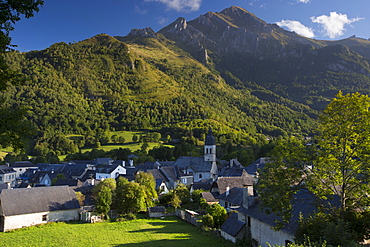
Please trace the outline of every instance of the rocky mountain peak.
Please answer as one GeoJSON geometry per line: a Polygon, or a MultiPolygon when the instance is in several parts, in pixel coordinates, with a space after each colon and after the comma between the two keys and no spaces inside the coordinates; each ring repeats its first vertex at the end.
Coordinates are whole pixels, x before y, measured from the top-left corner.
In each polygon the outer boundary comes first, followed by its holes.
{"type": "Polygon", "coordinates": [[[136,37],[152,38],[156,38],[156,34],[152,28],[148,27],[147,27],[143,29],[132,29],[130,32],[127,36],[136,37]]]}

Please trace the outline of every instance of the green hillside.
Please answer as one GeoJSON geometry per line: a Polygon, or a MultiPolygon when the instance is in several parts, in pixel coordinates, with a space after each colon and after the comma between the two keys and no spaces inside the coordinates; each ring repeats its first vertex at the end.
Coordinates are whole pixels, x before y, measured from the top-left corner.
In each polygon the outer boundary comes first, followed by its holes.
{"type": "Polygon", "coordinates": [[[233,133],[253,144],[261,135],[276,136],[288,132],[309,134],[316,124],[312,118],[316,113],[303,105],[292,102],[263,89],[260,94],[273,95],[274,100],[265,101],[257,94],[245,88],[236,89],[225,83],[223,76],[213,69],[207,68],[161,35],[156,38],[129,37],[115,38],[102,34],[74,44],[58,43],[44,50],[24,53],[8,52],[7,59],[13,69],[22,72],[29,79],[24,85],[10,86],[6,92],[2,92],[2,96],[6,99],[5,106],[14,107],[23,107],[27,109],[27,118],[39,129],[31,144],[31,152],[35,155],[44,154],[51,150],[56,150],[61,154],[77,151],[81,147],[92,147],[96,142],[106,143],[107,133],[111,130],[129,130],[150,129],[174,135],[181,135],[192,129],[200,128],[204,134],[210,125],[217,134],[233,133]],[[77,134],[84,135],[84,140],[77,142],[64,137],[68,134],[77,134]]]}

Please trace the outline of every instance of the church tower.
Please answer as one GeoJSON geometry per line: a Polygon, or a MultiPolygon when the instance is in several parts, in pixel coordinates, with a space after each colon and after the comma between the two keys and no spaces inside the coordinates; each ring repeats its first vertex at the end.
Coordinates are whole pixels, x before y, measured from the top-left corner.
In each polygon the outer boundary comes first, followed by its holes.
{"type": "Polygon", "coordinates": [[[216,162],[216,142],[215,138],[212,134],[212,131],[210,127],[209,132],[205,140],[204,151],[204,160],[207,161],[216,162]]]}

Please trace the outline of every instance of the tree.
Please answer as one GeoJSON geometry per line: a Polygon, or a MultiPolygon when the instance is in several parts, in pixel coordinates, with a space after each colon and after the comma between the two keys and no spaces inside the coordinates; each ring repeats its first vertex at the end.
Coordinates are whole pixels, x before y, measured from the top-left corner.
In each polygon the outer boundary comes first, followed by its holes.
{"type": "Polygon", "coordinates": [[[104,218],[108,218],[108,213],[111,207],[111,205],[113,201],[113,193],[116,189],[116,182],[113,178],[108,178],[102,181],[94,187],[92,192],[95,200],[96,210],[97,212],[102,214],[104,218]]]}
{"type": "Polygon", "coordinates": [[[112,193],[111,189],[105,186],[102,186],[100,190],[97,192],[96,201],[96,210],[97,212],[102,214],[104,218],[108,219],[108,213],[110,209],[110,207],[112,203],[112,193]]]}
{"type": "Polygon", "coordinates": [[[131,213],[136,213],[140,211],[145,208],[145,192],[143,187],[139,184],[135,182],[130,182],[126,183],[122,183],[122,186],[117,187],[117,192],[120,196],[116,198],[116,204],[118,212],[126,214],[131,213]]]}
{"type": "MultiPolygon", "coordinates": [[[[4,90],[9,82],[15,84],[25,80],[24,79],[23,75],[10,70],[3,56],[7,50],[11,48],[11,44],[10,31],[14,30],[13,24],[21,19],[21,16],[28,18],[32,17],[35,12],[39,11],[39,7],[43,5],[43,1],[41,0],[30,1],[22,0],[9,0],[0,2],[0,82],[0,90],[4,90]]],[[[0,147],[13,146],[15,149],[24,148],[27,137],[31,136],[34,132],[32,126],[24,117],[24,110],[18,109],[14,109],[10,107],[0,107],[0,115],[2,116],[0,122],[0,147]]],[[[3,105],[2,99],[0,104],[3,105]]]]}
{"type": "Polygon", "coordinates": [[[153,200],[156,200],[158,197],[156,190],[156,182],[154,178],[153,174],[149,173],[141,172],[135,176],[135,182],[139,183],[143,188],[145,193],[145,199],[146,207],[151,207],[153,204],[153,200]]]}
{"type": "Polygon", "coordinates": [[[182,203],[186,203],[190,202],[190,192],[188,188],[187,188],[185,184],[180,183],[180,184],[177,185],[173,192],[174,192],[174,194],[178,196],[180,199],[182,203]]]}
{"type": "Polygon", "coordinates": [[[207,211],[207,213],[213,217],[214,225],[215,228],[219,228],[225,221],[227,217],[227,212],[225,208],[220,205],[221,204],[216,203],[209,206],[206,211],[207,211]]]}
{"type": "MultiPolygon", "coordinates": [[[[307,145],[301,140],[292,138],[278,142],[272,152],[272,158],[273,162],[266,165],[260,176],[258,190],[263,204],[266,209],[282,216],[285,222],[289,221],[297,192],[304,190],[312,195],[317,201],[316,205],[319,210],[329,213],[332,222],[340,222],[346,225],[350,221],[357,222],[353,218],[362,219],[369,213],[370,196],[370,168],[369,164],[370,160],[370,100],[368,96],[357,93],[343,95],[340,91],[320,116],[319,134],[314,145],[307,145]],[[335,200],[339,200],[339,206],[335,207],[331,202],[335,202],[335,200]],[[272,198],[279,198],[278,201],[272,198]]],[[[362,238],[369,233],[370,221],[361,226],[368,232],[362,232],[362,238]]],[[[350,227],[355,227],[353,223],[350,227]]],[[[360,239],[356,235],[356,240],[360,239]]]]}

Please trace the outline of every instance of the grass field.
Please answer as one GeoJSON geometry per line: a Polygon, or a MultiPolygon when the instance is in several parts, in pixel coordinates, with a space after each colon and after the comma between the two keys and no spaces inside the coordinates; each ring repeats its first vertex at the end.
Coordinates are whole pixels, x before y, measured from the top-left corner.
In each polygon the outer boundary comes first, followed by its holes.
{"type": "Polygon", "coordinates": [[[141,219],[125,222],[101,223],[90,224],[74,223],[55,223],[34,227],[26,228],[4,233],[0,233],[0,246],[35,246],[40,247],[45,246],[66,246],[70,247],[91,246],[105,246],[114,247],[112,246],[153,247],[159,246],[168,247],[166,246],[177,247],[184,246],[188,247],[217,246],[223,247],[235,245],[230,242],[225,240],[212,234],[204,232],[197,228],[175,217],[162,220],[158,219],[141,219]]]}

